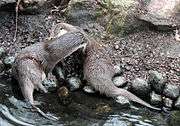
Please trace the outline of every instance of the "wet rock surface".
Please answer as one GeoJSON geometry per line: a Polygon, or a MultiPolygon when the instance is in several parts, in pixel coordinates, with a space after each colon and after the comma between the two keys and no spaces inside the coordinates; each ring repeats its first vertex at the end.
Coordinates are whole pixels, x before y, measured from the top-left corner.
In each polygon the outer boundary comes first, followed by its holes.
{"type": "Polygon", "coordinates": [[[122,107],[128,108],[130,105],[130,101],[126,98],[122,96],[118,96],[118,98],[117,96],[115,100],[119,106],[122,107]]]}
{"type": "Polygon", "coordinates": [[[150,86],[147,82],[147,81],[141,78],[137,78],[133,80],[132,83],[131,88],[132,92],[133,92],[138,95],[143,96],[148,96],[150,92],[150,86]]]}
{"type": "Polygon", "coordinates": [[[178,109],[180,109],[180,98],[179,96],[175,102],[174,106],[178,109]]]}
{"type": "Polygon", "coordinates": [[[173,85],[167,84],[165,87],[163,94],[168,97],[171,98],[176,99],[179,95],[179,87],[175,85],[173,85]]]}
{"type": "Polygon", "coordinates": [[[125,78],[121,76],[117,76],[112,79],[112,80],[115,86],[120,87],[124,87],[125,86],[127,82],[125,78]]]}
{"type": "Polygon", "coordinates": [[[164,102],[164,106],[168,108],[172,108],[173,104],[173,100],[172,100],[169,98],[165,98],[163,102],[164,102]]]}
{"type": "Polygon", "coordinates": [[[153,91],[150,96],[151,98],[151,104],[159,106],[163,105],[162,104],[162,96],[157,94],[153,91]]]}
{"type": "Polygon", "coordinates": [[[161,93],[162,93],[166,82],[165,76],[164,78],[163,75],[157,71],[149,71],[149,74],[148,83],[150,83],[152,87],[156,92],[161,93]]]}

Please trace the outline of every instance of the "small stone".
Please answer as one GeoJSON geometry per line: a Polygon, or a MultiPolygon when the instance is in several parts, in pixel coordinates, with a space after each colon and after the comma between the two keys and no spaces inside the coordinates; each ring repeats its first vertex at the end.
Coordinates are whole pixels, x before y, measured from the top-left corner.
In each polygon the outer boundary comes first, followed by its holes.
{"type": "Polygon", "coordinates": [[[60,87],[57,91],[58,95],[60,98],[64,97],[68,97],[69,95],[69,90],[64,86],[62,87],[60,87]]]}
{"type": "Polygon", "coordinates": [[[64,73],[61,67],[58,66],[56,67],[55,68],[56,75],[58,79],[65,79],[64,74],[64,73]]]}
{"type": "Polygon", "coordinates": [[[75,91],[75,90],[79,89],[82,84],[80,79],[76,77],[72,77],[68,79],[68,81],[70,88],[71,91],[75,91]]]}
{"type": "Polygon", "coordinates": [[[117,77],[114,77],[112,81],[113,81],[114,85],[118,87],[124,87],[127,82],[128,81],[124,78],[126,77],[119,76],[115,76],[117,77]]]}
{"type": "Polygon", "coordinates": [[[147,81],[141,78],[137,78],[132,81],[131,89],[135,94],[145,96],[145,95],[149,95],[150,91],[150,86],[147,82],[147,81]]]}
{"type": "Polygon", "coordinates": [[[2,73],[3,72],[5,67],[2,61],[0,59],[0,73],[2,73]]]}
{"type": "Polygon", "coordinates": [[[173,102],[170,98],[165,98],[164,101],[164,106],[170,108],[172,108],[173,102]]]}
{"type": "Polygon", "coordinates": [[[0,47],[0,58],[2,58],[5,54],[5,49],[2,47],[0,47]]]}
{"type": "Polygon", "coordinates": [[[116,44],[114,47],[117,51],[119,49],[119,45],[116,44]]]}
{"type": "Polygon", "coordinates": [[[180,96],[179,96],[174,105],[176,107],[174,108],[180,109],[180,96]]]}
{"type": "Polygon", "coordinates": [[[161,95],[156,94],[154,91],[153,91],[150,96],[151,98],[151,103],[154,105],[161,105],[162,103],[162,99],[161,95]]]}
{"type": "Polygon", "coordinates": [[[84,86],[83,91],[87,93],[95,93],[96,92],[92,86],[84,86]]]}
{"type": "Polygon", "coordinates": [[[67,105],[71,103],[72,100],[70,94],[69,90],[64,86],[62,87],[60,87],[57,91],[58,96],[60,103],[64,104],[62,105],[67,105]]]}
{"type": "Polygon", "coordinates": [[[159,71],[154,71],[150,70],[149,73],[148,83],[150,84],[157,93],[161,94],[163,91],[164,86],[167,80],[166,81],[165,77],[162,76],[164,75],[158,72],[159,71]]]}
{"type": "Polygon", "coordinates": [[[3,61],[3,64],[4,62],[5,66],[10,67],[12,67],[13,62],[14,64],[15,58],[14,56],[8,56],[10,57],[6,57],[3,61]]]}
{"type": "Polygon", "coordinates": [[[121,75],[123,72],[120,66],[121,65],[116,65],[114,66],[115,74],[116,75],[121,75]]]}
{"type": "Polygon", "coordinates": [[[49,91],[55,91],[57,86],[57,82],[49,79],[46,79],[42,81],[42,83],[48,90],[49,91]]]}
{"type": "Polygon", "coordinates": [[[121,105],[119,106],[125,107],[129,107],[130,106],[130,102],[129,99],[126,98],[122,96],[117,96],[119,97],[116,97],[115,101],[119,104],[121,105]]]}
{"type": "Polygon", "coordinates": [[[179,87],[175,85],[170,84],[166,84],[163,94],[167,97],[174,99],[178,97],[179,95],[179,87]]]}

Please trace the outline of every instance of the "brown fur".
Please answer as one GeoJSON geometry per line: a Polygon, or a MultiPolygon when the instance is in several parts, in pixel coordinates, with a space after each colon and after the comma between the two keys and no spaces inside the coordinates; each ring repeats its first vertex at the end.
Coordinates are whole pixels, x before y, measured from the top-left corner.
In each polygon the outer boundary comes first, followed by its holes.
{"type": "MultiPolygon", "coordinates": [[[[44,91],[42,92],[47,92],[45,88],[43,87],[42,82],[45,78],[45,75],[48,75],[49,72],[51,72],[55,65],[64,58],[68,56],[80,48],[85,47],[86,43],[86,42],[82,33],[75,31],[71,31],[55,39],[53,39],[48,43],[41,42],[24,48],[21,52],[20,51],[16,57],[15,62],[13,66],[13,73],[14,77],[18,80],[22,93],[25,99],[29,101],[32,105],[34,102],[33,97],[33,93],[34,89],[44,91]]],[[[60,26],[64,27],[64,22],[60,26]]]]}
{"type": "Polygon", "coordinates": [[[156,108],[147,103],[136,96],[128,91],[124,89],[118,88],[112,83],[112,77],[114,76],[115,72],[115,70],[109,55],[108,54],[104,46],[101,45],[94,41],[90,41],[92,42],[89,42],[86,48],[87,57],[86,57],[84,65],[84,74],[85,78],[91,85],[93,87],[102,94],[104,94],[107,96],[112,97],[123,96],[133,101],[141,104],[145,106],[156,110],[161,110],[158,108],[156,108]]]}

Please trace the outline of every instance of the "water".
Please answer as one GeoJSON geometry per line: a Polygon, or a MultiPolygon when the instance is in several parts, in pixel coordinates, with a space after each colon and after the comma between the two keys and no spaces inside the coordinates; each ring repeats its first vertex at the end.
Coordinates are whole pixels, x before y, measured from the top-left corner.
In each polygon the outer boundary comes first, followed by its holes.
{"type": "Polygon", "coordinates": [[[141,106],[136,106],[129,108],[122,108],[110,98],[103,97],[98,95],[86,94],[81,91],[76,91],[71,94],[71,101],[66,105],[61,104],[58,99],[56,92],[46,94],[42,94],[38,93],[35,95],[35,99],[43,103],[38,107],[46,113],[48,113],[59,118],[58,121],[49,120],[38,113],[34,111],[34,112],[29,109],[25,103],[21,100],[18,100],[15,96],[19,93],[12,90],[12,83],[5,78],[0,77],[0,94],[1,92],[0,101],[0,126],[18,126],[22,123],[23,124],[28,125],[61,126],[67,125],[72,126],[180,126],[180,111],[173,111],[169,114],[161,112],[162,113],[155,112],[141,106]],[[6,114],[5,116],[3,106],[7,107],[6,114]],[[98,109],[101,108],[105,108],[106,105],[106,109],[98,109]]]}

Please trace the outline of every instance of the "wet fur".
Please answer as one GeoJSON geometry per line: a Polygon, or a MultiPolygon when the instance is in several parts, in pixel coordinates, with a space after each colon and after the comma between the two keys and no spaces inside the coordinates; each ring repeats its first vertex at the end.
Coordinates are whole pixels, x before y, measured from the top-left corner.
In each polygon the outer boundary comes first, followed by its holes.
{"type": "MultiPolygon", "coordinates": [[[[80,48],[85,47],[86,44],[83,36],[82,33],[78,32],[72,30],[72,31],[60,36],[55,39],[53,39],[48,42],[41,42],[27,47],[17,54],[15,61],[13,65],[13,75],[16,80],[18,80],[19,85],[21,89],[23,95],[26,100],[30,101],[31,104],[34,104],[33,93],[34,89],[39,90],[45,92],[47,92],[45,88],[43,87],[42,82],[45,78],[48,73],[52,71],[56,64],[64,58],[68,56],[80,48]]],[[[61,24],[62,26],[65,24],[61,24]]]]}
{"type": "Polygon", "coordinates": [[[86,48],[86,53],[87,55],[84,64],[84,76],[85,78],[89,83],[93,87],[102,94],[104,94],[109,97],[112,97],[123,96],[127,98],[132,101],[136,102],[147,107],[151,108],[152,109],[159,110],[161,109],[152,106],[139,98],[130,92],[126,90],[121,88],[118,88],[113,84],[112,79],[113,75],[114,77],[115,72],[114,65],[113,67],[112,61],[105,48],[100,42],[100,44],[94,41],[90,41],[92,42],[89,42],[86,48]]]}

